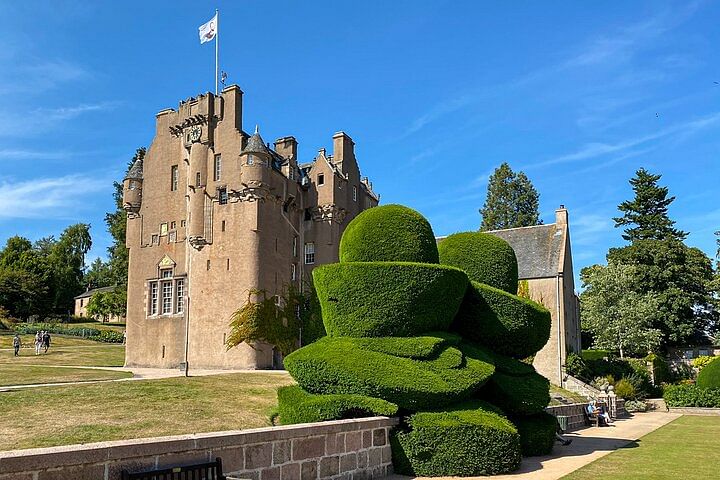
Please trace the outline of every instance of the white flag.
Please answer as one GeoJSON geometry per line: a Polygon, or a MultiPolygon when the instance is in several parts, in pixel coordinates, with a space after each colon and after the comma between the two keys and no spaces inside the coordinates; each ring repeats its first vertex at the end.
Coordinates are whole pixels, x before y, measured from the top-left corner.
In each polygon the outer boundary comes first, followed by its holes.
{"type": "Polygon", "coordinates": [[[217,13],[211,20],[199,27],[199,36],[201,44],[208,42],[216,38],[217,30],[217,13]]]}

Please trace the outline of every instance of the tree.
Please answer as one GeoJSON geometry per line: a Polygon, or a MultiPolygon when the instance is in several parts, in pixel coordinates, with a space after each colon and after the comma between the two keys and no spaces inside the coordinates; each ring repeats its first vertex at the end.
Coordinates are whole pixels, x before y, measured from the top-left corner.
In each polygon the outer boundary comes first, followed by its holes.
{"type": "Polygon", "coordinates": [[[91,247],[92,242],[89,230],[91,225],[79,223],[68,227],[64,230],[57,242],[52,246],[49,256],[49,261],[52,277],[52,290],[54,294],[53,302],[55,313],[67,313],[72,311],[74,298],[77,294],[83,291],[83,273],[85,266],[85,256],[91,247]]]}
{"type": "Polygon", "coordinates": [[[542,223],[539,217],[539,195],[529,179],[523,172],[514,173],[506,161],[494,171],[489,180],[486,201],[480,212],[482,219],[480,230],[485,231],[537,225],[542,223]]]}
{"type": "Polygon", "coordinates": [[[85,286],[91,289],[110,286],[114,285],[114,280],[112,277],[112,273],[108,263],[104,262],[100,258],[96,258],[91,264],[87,272],[85,273],[83,282],[85,286]]]}
{"type": "Polygon", "coordinates": [[[96,292],[91,297],[86,308],[88,315],[95,317],[100,317],[103,322],[108,320],[110,316],[120,316],[124,315],[126,304],[126,297],[123,290],[115,290],[96,292]]]}
{"type": "Polygon", "coordinates": [[[583,328],[591,332],[594,338],[594,348],[618,350],[622,359],[628,353],[643,353],[654,350],[660,343],[662,333],[653,327],[659,304],[659,300],[654,293],[640,294],[632,290],[635,275],[634,266],[610,263],[606,266],[595,265],[582,269],[581,278],[585,289],[580,298],[583,328]]]}
{"type": "Polygon", "coordinates": [[[662,176],[652,174],[643,168],[636,171],[635,177],[630,180],[635,196],[632,201],[624,201],[618,207],[624,216],[612,218],[615,222],[615,227],[628,226],[624,231],[623,238],[631,242],[650,239],[659,240],[670,238],[681,240],[686,239],[687,233],[674,228],[675,222],[668,217],[668,206],[675,200],[674,196],[668,197],[669,188],[658,186],[658,181],[662,176]]]}

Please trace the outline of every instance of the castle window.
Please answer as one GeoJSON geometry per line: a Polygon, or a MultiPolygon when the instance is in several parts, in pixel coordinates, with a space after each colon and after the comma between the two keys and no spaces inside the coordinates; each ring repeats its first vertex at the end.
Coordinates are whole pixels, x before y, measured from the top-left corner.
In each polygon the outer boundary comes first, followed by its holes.
{"type": "Polygon", "coordinates": [[[297,255],[297,243],[298,237],[296,236],[293,237],[292,248],[292,253],[293,257],[296,257],[297,255]]]}
{"type": "Polygon", "coordinates": [[[210,271],[210,266],[211,264],[209,258],[206,263],[206,270],[210,271]]]}
{"type": "Polygon", "coordinates": [[[253,165],[254,163],[254,156],[252,154],[248,154],[247,159],[247,165],[253,165]]]}
{"type": "Polygon", "coordinates": [[[168,224],[166,223],[161,223],[160,226],[160,236],[162,236],[167,235],[168,231],[168,224]]]}
{"type": "Polygon", "coordinates": [[[220,153],[214,156],[214,181],[219,181],[221,177],[222,162],[220,153]]]}
{"type": "Polygon", "coordinates": [[[314,264],[315,262],[315,251],[314,242],[307,242],[309,243],[305,243],[304,249],[305,257],[305,264],[314,264]]]}
{"type": "Polygon", "coordinates": [[[173,274],[172,269],[162,269],[160,272],[160,277],[163,278],[172,278],[173,274]]]}
{"type": "Polygon", "coordinates": [[[357,186],[353,186],[353,201],[357,201],[357,186]]]}
{"type": "Polygon", "coordinates": [[[226,226],[226,222],[224,219],[221,223],[221,231],[224,232],[225,232],[226,226]]]}
{"type": "Polygon", "coordinates": [[[184,286],[184,279],[177,279],[176,284],[176,296],[177,300],[176,313],[184,313],[184,295],[185,291],[184,286]]]}
{"type": "Polygon", "coordinates": [[[178,165],[175,165],[171,166],[171,191],[176,191],[178,188],[178,165]]]}
{"type": "Polygon", "coordinates": [[[176,221],[172,221],[170,224],[170,228],[171,230],[175,230],[176,228],[176,221]]]}
{"type": "Polygon", "coordinates": [[[318,181],[318,185],[320,186],[324,185],[324,174],[318,174],[318,178],[317,176],[318,181]]]}
{"type": "Polygon", "coordinates": [[[159,235],[155,234],[154,233],[151,237],[151,244],[154,245],[159,245],[159,235]]]}
{"type": "Polygon", "coordinates": [[[173,281],[162,281],[162,314],[172,314],[173,292],[173,281]]]}
{"type": "Polygon", "coordinates": [[[158,286],[157,282],[152,282],[150,285],[150,315],[157,315],[158,299],[158,286]]]}
{"type": "Polygon", "coordinates": [[[185,227],[186,226],[186,222],[185,220],[181,220],[181,227],[185,227]]]}
{"type": "Polygon", "coordinates": [[[291,264],[291,281],[295,281],[296,279],[296,271],[297,267],[295,263],[291,264]]]}
{"type": "Polygon", "coordinates": [[[222,188],[218,190],[218,192],[219,204],[224,205],[228,203],[228,195],[227,190],[226,188],[222,188]]]}
{"type": "Polygon", "coordinates": [[[311,210],[310,208],[306,208],[304,212],[304,219],[305,221],[309,221],[312,220],[312,215],[311,210]]]}
{"type": "Polygon", "coordinates": [[[201,185],[201,174],[200,172],[196,172],[196,179],[195,183],[196,187],[200,187],[201,185]]]}
{"type": "Polygon", "coordinates": [[[174,243],[178,240],[177,239],[176,231],[170,231],[168,235],[168,243],[174,243]]]}

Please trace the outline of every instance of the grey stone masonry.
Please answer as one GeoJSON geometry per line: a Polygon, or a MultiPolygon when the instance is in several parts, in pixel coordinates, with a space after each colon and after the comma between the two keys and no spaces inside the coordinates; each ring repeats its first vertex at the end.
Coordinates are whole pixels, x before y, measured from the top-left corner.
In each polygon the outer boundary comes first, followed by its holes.
{"type": "Polygon", "coordinates": [[[389,433],[398,422],[396,418],[373,417],[306,424],[263,428],[239,431],[230,431],[108,442],[47,448],[0,452],[0,480],[20,479],[37,480],[64,479],[85,480],[119,480],[122,469],[133,472],[187,465],[209,461],[217,457],[222,458],[224,473],[231,478],[259,480],[276,479],[280,480],[371,479],[382,478],[393,473],[389,444],[389,433]]]}

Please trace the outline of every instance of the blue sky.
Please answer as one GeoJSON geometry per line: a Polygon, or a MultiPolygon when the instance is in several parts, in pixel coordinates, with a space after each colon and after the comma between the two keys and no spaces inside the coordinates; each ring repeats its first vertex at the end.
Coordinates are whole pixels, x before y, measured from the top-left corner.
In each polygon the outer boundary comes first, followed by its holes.
{"type": "Polygon", "coordinates": [[[427,215],[438,235],[478,228],[488,175],[503,161],[527,173],[540,193],[542,219],[552,223],[558,204],[569,208],[576,275],[583,266],[603,261],[608,248],[624,243],[611,220],[619,203],[632,195],[627,181],[640,166],[659,174],[677,199],[670,209],[680,228],[691,232],[687,242],[714,256],[714,231],[720,229],[720,74],[718,62],[720,2],[636,2],[316,1],[123,2],[0,1],[4,24],[0,32],[0,243],[16,233],[34,239],[59,234],[68,223],[91,222],[94,245],[90,257],[103,256],[110,241],[102,218],[112,207],[112,180],[120,178],[136,147],[150,144],[154,131],[154,113],[213,87],[214,53],[212,44],[199,45],[196,29],[220,8],[221,68],[245,91],[245,130],[258,124],[266,141],[293,134],[300,143],[300,161],[309,161],[321,146],[332,148],[331,134],[342,129],[353,137],[363,174],[369,176],[383,203],[403,203],[427,215]]]}

